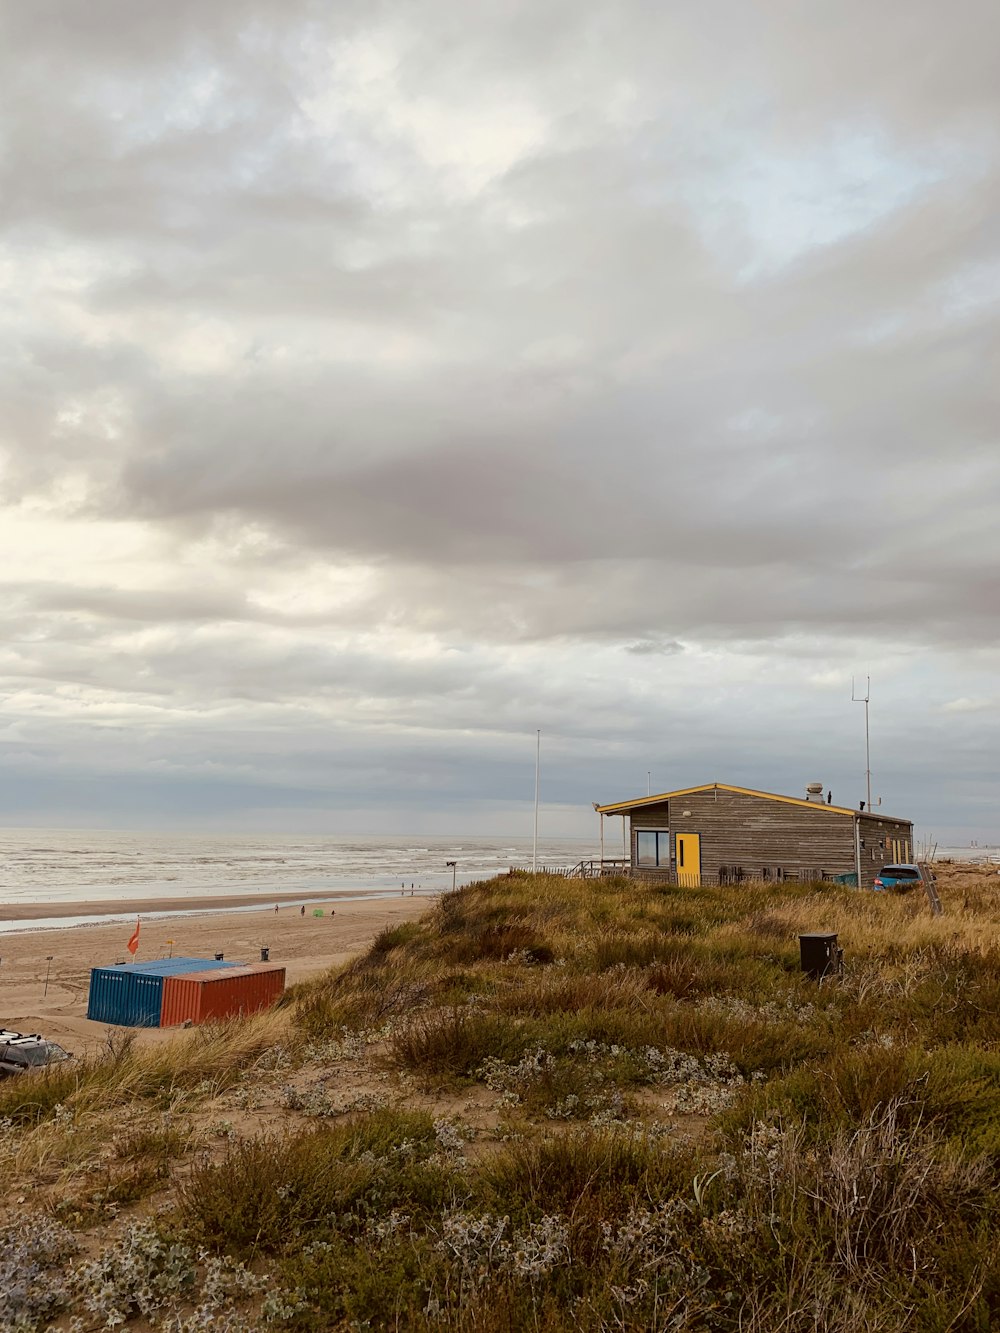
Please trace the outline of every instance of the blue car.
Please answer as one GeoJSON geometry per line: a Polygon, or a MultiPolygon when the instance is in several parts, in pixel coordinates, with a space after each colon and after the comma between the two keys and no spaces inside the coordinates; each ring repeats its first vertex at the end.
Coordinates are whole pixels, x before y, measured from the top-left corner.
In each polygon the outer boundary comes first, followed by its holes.
{"type": "Polygon", "coordinates": [[[923,880],[920,865],[909,863],[885,865],[874,879],[873,886],[874,890],[893,890],[897,892],[908,892],[923,880]]]}

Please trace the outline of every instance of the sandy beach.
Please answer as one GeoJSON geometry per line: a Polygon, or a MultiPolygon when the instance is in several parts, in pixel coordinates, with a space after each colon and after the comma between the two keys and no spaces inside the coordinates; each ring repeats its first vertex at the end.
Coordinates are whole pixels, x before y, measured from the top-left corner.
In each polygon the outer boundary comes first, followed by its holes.
{"type": "Polygon", "coordinates": [[[267,904],[272,913],[275,905],[287,906],[294,903],[297,908],[302,902],[320,904],[332,902],[336,908],[339,898],[356,897],[357,892],[338,894],[335,889],[315,894],[304,894],[300,892],[277,892],[265,897],[260,894],[218,894],[167,898],[139,899],[124,903],[121,899],[89,901],[85,903],[74,901],[40,901],[3,904],[0,908],[0,939],[4,923],[67,917],[96,916],[120,917],[179,911],[210,912],[214,910],[267,904]]]}
{"type": "Polygon", "coordinates": [[[118,898],[105,898],[84,902],[40,899],[34,902],[5,902],[0,907],[0,938],[3,938],[5,921],[43,921],[47,918],[96,916],[119,917],[147,917],[150,912],[214,912],[228,908],[251,908],[256,905],[273,910],[295,904],[296,911],[301,901],[319,905],[329,901],[338,909],[341,901],[356,897],[362,890],[325,889],[316,893],[269,893],[267,897],[260,893],[200,893],[181,898],[132,898],[126,902],[118,898]]]}
{"type": "MultiPolygon", "coordinates": [[[[419,917],[435,900],[422,897],[387,898],[377,901],[339,901],[321,917],[314,917],[309,906],[302,917],[298,905],[281,905],[281,896],[274,896],[262,910],[223,914],[218,912],[142,921],[138,961],[174,954],[210,958],[221,951],[229,961],[259,962],[261,946],[269,947],[271,962],[286,965],[288,985],[342,962],[365,947],[387,925],[419,917]]],[[[118,923],[0,934],[0,1027],[44,1034],[78,1055],[106,1042],[107,1026],[85,1019],[90,969],[129,958],[124,950],[133,925],[118,923]],[[51,968],[46,994],[46,968],[51,968]]],[[[74,904],[73,914],[97,914],[99,904],[74,904]]],[[[143,1040],[162,1040],[171,1030],[143,1032],[143,1040]]],[[[52,904],[38,904],[34,916],[53,916],[52,904]]],[[[169,910],[163,901],[147,905],[147,910],[169,910]]],[[[236,906],[246,900],[225,898],[226,906],[236,906]]],[[[186,899],[183,906],[189,911],[199,904],[186,899]]],[[[210,902],[218,908],[218,896],[210,902]]]]}

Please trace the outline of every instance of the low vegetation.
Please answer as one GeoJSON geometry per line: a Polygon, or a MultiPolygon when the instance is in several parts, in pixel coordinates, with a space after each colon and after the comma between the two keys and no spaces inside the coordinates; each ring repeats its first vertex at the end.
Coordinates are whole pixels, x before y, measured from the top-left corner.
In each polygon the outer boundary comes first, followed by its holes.
{"type": "Polygon", "coordinates": [[[946,914],[933,919],[922,896],[863,895],[841,887],[748,884],[737,888],[659,889],[624,880],[570,881],[544,876],[505,876],[449,894],[420,922],[387,929],[350,965],[300,986],[270,1015],[152,1045],[116,1040],[102,1058],[0,1085],[0,1191],[7,1213],[0,1239],[0,1332],[138,1324],[178,1331],[378,1329],[717,1330],[722,1333],[888,1330],[975,1333],[1000,1324],[1000,888],[985,872],[943,869],[939,884],[946,914]],[[837,930],[847,958],[843,977],[815,984],[799,972],[798,933],[837,930]]]}

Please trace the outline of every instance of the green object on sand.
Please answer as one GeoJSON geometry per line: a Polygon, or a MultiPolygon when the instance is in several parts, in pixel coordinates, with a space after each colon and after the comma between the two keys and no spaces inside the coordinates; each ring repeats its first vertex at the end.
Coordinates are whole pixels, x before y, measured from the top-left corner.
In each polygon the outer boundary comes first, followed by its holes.
{"type": "Polygon", "coordinates": [[[315,908],[312,913],[313,917],[324,917],[324,909],[320,908],[315,908]]]}

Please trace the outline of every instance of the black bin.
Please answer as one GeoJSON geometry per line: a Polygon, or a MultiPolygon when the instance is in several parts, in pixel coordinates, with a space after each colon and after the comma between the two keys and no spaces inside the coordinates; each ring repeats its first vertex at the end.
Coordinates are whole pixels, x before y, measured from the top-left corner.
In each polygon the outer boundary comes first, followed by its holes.
{"type": "Polygon", "coordinates": [[[838,947],[838,935],[834,933],[808,933],[799,936],[801,969],[817,982],[833,975],[839,975],[842,970],[843,950],[838,947]]]}
{"type": "Polygon", "coordinates": [[[263,945],[260,950],[260,962],[269,962],[269,947],[263,945]]]}

